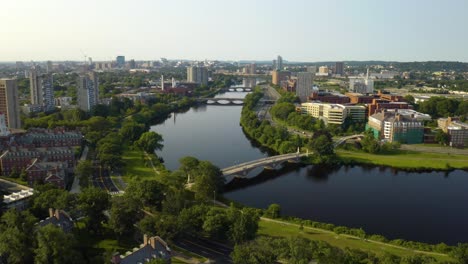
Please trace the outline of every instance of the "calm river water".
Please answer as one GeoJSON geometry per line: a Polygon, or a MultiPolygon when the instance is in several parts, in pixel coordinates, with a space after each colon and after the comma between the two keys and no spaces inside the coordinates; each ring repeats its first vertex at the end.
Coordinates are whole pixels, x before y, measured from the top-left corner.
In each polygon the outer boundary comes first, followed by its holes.
{"type": "MultiPolygon", "coordinates": [[[[368,167],[361,166],[328,168],[313,166],[286,165],[283,169],[276,171],[264,171],[254,178],[234,182],[228,186],[225,197],[253,207],[265,208],[273,202],[281,205],[283,214],[324,222],[353,227],[362,227],[367,233],[380,234],[392,239],[397,238],[435,243],[444,242],[450,244],[461,242],[468,242],[468,172],[458,170],[447,174],[443,172],[429,172],[421,173],[396,171],[388,168],[368,167]]],[[[156,154],[163,158],[167,168],[173,170],[179,168],[178,160],[185,156],[193,156],[202,160],[208,160],[222,168],[238,163],[260,158],[269,155],[264,151],[260,150],[245,136],[239,124],[241,106],[226,106],[206,105],[181,113],[175,114],[164,122],[150,128],[164,137],[164,150],[156,154]]],[[[246,93],[228,92],[218,97],[241,98],[246,93]]]]}

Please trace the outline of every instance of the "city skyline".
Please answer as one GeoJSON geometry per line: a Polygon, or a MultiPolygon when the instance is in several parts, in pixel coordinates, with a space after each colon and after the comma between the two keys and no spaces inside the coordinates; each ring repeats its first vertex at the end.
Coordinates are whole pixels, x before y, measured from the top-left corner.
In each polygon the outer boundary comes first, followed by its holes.
{"type": "Polygon", "coordinates": [[[22,0],[3,3],[5,12],[0,32],[9,39],[0,44],[0,61],[40,61],[83,60],[85,55],[97,61],[115,60],[116,55],[125,55],[126,59],[149,60],[162,57],[193,60],[246,60],[269,61],[280,55],[287,61],[313,62],[318,61],[384,60],[389,61],[468,61],[468,55],[464,50],[468,42],[463,26],[468,24],[468,19],[463,13],[468,7],[467,1],[452,0],[447,2],[431,1],[406,1],[378,2],[367,0],[358,2],[344,1],[290,1],[287,5],[279,1],[226,1],[220,2],[211,0],[197,1],[140,1],[136,4],[131,1],[95,1],[67,2],[52,0],[38,1],[22,0]]]}

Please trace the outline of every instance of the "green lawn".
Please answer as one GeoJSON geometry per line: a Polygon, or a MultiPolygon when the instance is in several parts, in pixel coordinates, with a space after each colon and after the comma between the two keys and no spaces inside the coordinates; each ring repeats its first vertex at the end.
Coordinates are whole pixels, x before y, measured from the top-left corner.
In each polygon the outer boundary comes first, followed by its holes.
{"type": "Polygon", "coordinates": [[[123,162],[125,165],[124,172],[122,176],[123,180],[128,183],[130,181],[135,178],[144,179],[154,179],[159,180],[165,172],[164,167],[154,162],[155,166],[160,173],[159,174],[154,171],[149,161],[148,157],[145,156],[143,151],[136,148],[133,148],[126,146],[123,153],[122,158],[123,162]]]}
{"type": "MultiPolygon", "coordinates": [[[[301,236],[313,240],[318,240],[326,242],[333,246],[341,248],[347,248],[359,249],[365,251],[369,251],[377,254],[381,254],[385,252],[400,256],[416,255],[418,253],[413,250],[382,243],[374,243],[346,235],[339,235],[330,231],[305,227],[302,231],[297,224],[290,225],[262,220],[259,223],[259,228],[258,235],[265,235],[275,237],[282,237],[301,236]]],[[[449,261],[454,260],[447,256],[436,253],[425,253],[434,257],[440,261],[449,261]]]]}
{"type": "Polygon", "coordinates": [[[397,168],[414,169],[440,169],[455,168],[464,169],[468,168],[468,155],[443,154],[435,153],[428,153],[409,151],[398,151],[398,153],[385,155],[380,154],[378,155],[355,151],[337,150],[337,154],[345,161],[351,161],[368,164],[389,166],[397,168]]]}
{"type": "Polygon", "coordinates": [[[118,252],[121,254],[125,254],[127,251],[131,251],[135,247],[139,247],[138,242],[134,241],[132,237],[125,238],[124,240],[118,241],[110,228],[106,224],[101,230],[101,234],[97,235],[93,235],[86,229],[85,224],[81,221],[76,222],[76,227],[74,231],[74,236],[78,241],[86,255],[91,258],[95,257],[107,259],[110,259],[113,253],[118,252]]]}

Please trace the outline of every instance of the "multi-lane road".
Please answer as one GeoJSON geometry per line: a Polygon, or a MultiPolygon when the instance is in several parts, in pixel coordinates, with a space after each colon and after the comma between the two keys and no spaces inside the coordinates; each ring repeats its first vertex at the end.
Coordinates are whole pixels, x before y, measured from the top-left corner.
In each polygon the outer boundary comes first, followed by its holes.
{"type": "Polygon", "coordinates": [[[178,239],[173,242],[178,247],[197,254],[206,258],[210,259],[210,263],[233,263],[230,255],[233,250],[233,248],[225,244],[207,239],[198,237],[197,238],[191,237],[193,238],[188,238],[178,239]]]}
{"type": "Polygon", "coordinates": [[[115,185],[112,180],[110,176],[110,173],[108,169],[97,166],[94,171],[92,176],[92,180],[93,186],[100,188],[107,191],[112,194],[113,193],[117,193],[120,191],[119,190],[115,185]]]}

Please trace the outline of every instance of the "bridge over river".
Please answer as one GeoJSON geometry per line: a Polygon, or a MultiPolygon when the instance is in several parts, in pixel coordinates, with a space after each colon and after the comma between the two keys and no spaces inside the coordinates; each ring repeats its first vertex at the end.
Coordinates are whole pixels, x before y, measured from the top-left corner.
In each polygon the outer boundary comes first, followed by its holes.
{"type": "Polygon", "coordinates": [[[241,176],[245,177],[249,172],[259,167],[263,167],[269,169],[273,169],[282,163],[287,162],[292,162],[296,163],[300,161],[300,158],[307,156],[313,153],[306,152],[308,153],[301,153],[298,152],[286,154],[267,157],[255,160],[242,163],[229,167],[222,169],[223,176],[241,176]]]}

